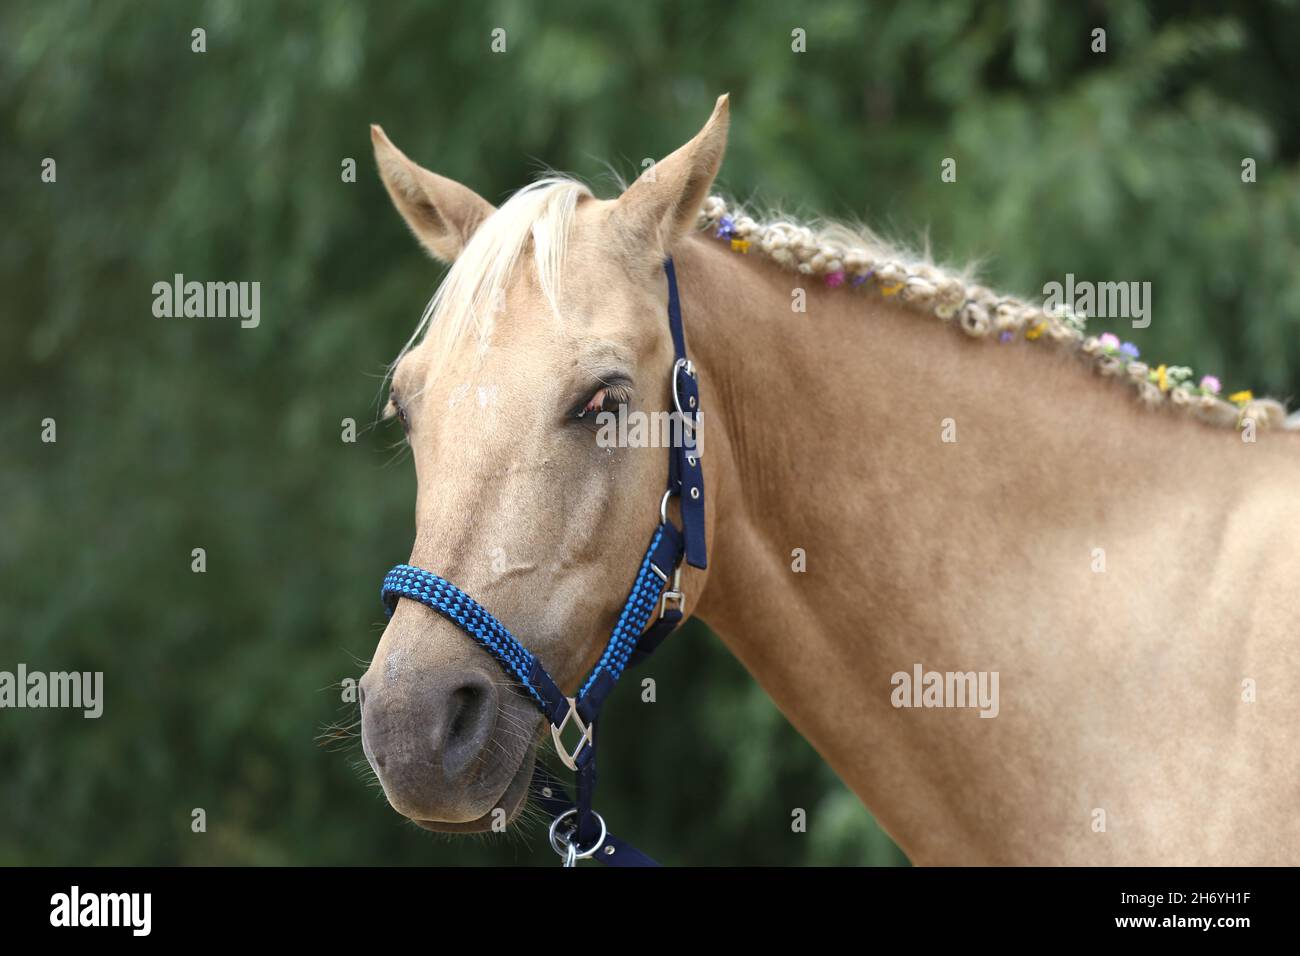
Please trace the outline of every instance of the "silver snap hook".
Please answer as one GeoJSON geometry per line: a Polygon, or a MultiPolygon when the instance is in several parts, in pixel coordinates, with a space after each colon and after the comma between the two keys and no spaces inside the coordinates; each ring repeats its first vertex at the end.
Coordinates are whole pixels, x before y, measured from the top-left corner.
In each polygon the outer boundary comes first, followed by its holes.
{"type": "Polygon", "coordinates": [[[605,822],[598,812],[590,811],[600,826],[600,834],[591,847],[583,849],[576,845],[576,823],[561,834],[560,827],[565,820],[576,815],[578,811],[574,808],[563,812],[554,819],[549,828],[549,839],[552,849],[563,858],[565,867],[574,867],[578,860],[588,859],[595,855],[605,843],[608,833],[605,822]]]}

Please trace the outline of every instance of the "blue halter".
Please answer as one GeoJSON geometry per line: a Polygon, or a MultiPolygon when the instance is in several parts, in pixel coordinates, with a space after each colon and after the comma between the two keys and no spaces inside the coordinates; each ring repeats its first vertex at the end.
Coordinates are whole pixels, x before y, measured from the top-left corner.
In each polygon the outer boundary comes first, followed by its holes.
{"type": "MultiPolygon", "coordinates": [[[[385,577],[380,596],[390,617],[400,598],[408,598],[429,607],[457,625],[496,660],[506,674],[531,698],[551,725],[556,748],[562,762],[576,773],[577,801],[570,800],[553,776],[538,763],[530,786],[535,798],[555,818],[550,829],[551,844],[568,865],[592,856],[611,866],[655,866],[654,861],[609,833],[591,804],[595,783],[595,722],[606,698],[625,668],[647,658],[681,621],[684,597],[679,584],[682,558],[693,567],[706,568],[703,473],[698,442],[675,442],[669,453],[668,487],[660,503],[660,521],[640,564],[630,592],[601,657],[574,698],[566,697],[535,655],[519,642],[491,613],[449,581],[429,571],[399,563],[385,577]],[[581,737],[571,750],[564,745],[560,736],[571,720],[581,737]],[[667,516],[667,501],[679,497],[682,531],[667,516]]],[[[674,266],[670,257],[663,263],[668,285],[668,317],[675,359],[671,375],[674,407],[689,434],[694,435],[700,415],[697,373],[687,356],[674,266]]]]}

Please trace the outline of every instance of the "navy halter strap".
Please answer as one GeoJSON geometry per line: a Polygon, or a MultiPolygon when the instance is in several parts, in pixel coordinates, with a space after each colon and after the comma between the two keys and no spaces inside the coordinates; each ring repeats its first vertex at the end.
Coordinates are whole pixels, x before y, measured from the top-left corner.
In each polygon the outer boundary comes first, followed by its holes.
{"type": "MultiPolygon", "coordinates": [[[[654,866],[656,862],[607,832],[603,819],[591,807],[596,778],[595,723],[606,698],[625,669],[649,656],[682,621],[684,596],[680,588],[681,562],[703,569],[707,566],[704,511],[704,483],[698,441],[674,441],[669,451],[668,486],[659,505],[660,518],[604,652],[574,698],[567,697],[543,667],[542,663],[487,610],[449,581],[429,571],[399,563],[385,577],[380,596],[390,616],[401,597],[417,601],[452,621],[483,647],[541,711],[551,725],[554,742],[561,761],[576,774],[576,801],[570,799],[557,780],[538,762],[530,785],[534,798],[554,819],[550,829],[550,844],[568,865],[591,856],[611,866],[654,866]],[[681,531],[667,516],[668,499],[678,496],[682,521],[681,531]],[[580,737],[570,750],[560,737],[571,721],[580,737]]],[[[684,435],[694,439],[700,418],[697,372],[687,357],[678,290],[672,258],[663,263],[668,285],[668,317],[675,358],[671,376],[673,403],[684,435]]]]}

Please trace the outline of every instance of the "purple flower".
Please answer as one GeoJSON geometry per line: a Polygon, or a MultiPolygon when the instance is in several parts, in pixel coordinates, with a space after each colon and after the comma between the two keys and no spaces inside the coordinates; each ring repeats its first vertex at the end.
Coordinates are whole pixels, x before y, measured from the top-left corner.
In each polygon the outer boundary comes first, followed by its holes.
{"type": "Polygon", "coordinates": [[[1011,341],[1014,337],[1012,331],[1003,331],[998,338],[1001,343],[1006,343],[1011,341]]]}
{"type": "Polygon", "coordinates": [[[726,215],[721,219],[716,232],[716,237],[722,239],[729,239],[735,236],[735,226],[733,217],[726,215]]]}
{"type": "Polygon", "coordinates": [[[1119,350],[1122,355],[1131,360],[1136,360],[1140,354],[1136,346],[1128,342],[1124,342],[1119,346],[1119,350]]]}

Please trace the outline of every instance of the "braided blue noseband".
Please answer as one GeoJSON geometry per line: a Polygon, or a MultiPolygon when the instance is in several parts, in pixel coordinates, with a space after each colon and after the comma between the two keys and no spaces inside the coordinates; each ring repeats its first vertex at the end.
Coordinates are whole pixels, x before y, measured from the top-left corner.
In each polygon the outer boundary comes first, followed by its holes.
{"type": "MultiPolygon", "coordinates": [[[[681,623],[684,596],[680,588],[681,560],[701,569],[706,567],[703,476],[698,443],[678,442],[670,449],[668,487],[660,504],[660,521],[637,571],[632,587],[599,661],[574,698],[566,697],[536,657],[487,610],[449,581],[429,571],[399,563],[385,577],[380,595],[389,616],[403,597],[425,605],[457,625],[496,660],[505,673],[530,697],[551,724],[554,741],[562,762],[576,773],[577,801],[570,801],[554,777],[537,763],[532,784],[533,797],[555,818],[550,831],[551,844],[568,865],[593,855],[602,862],[618,866],[655,865],[651,859],[606,831],[603,819],[590,807],[595,783],[595,722],[606,697],[626,667],[646,658],[681,623]],[[560,734],[572,719],[581,737],[571,751],[563,744],[560,734]],[[667,499],[678,496],[682,519],[681,531],[667,516],[667,499]]],[[[668,288],[668,315],[675,359],[672,374],[672,400],[688,434],[694,435],[699,422],[699,391],[696,370],[687,357],[674,264],[669,258],[664,265],[668,288]]]]}

